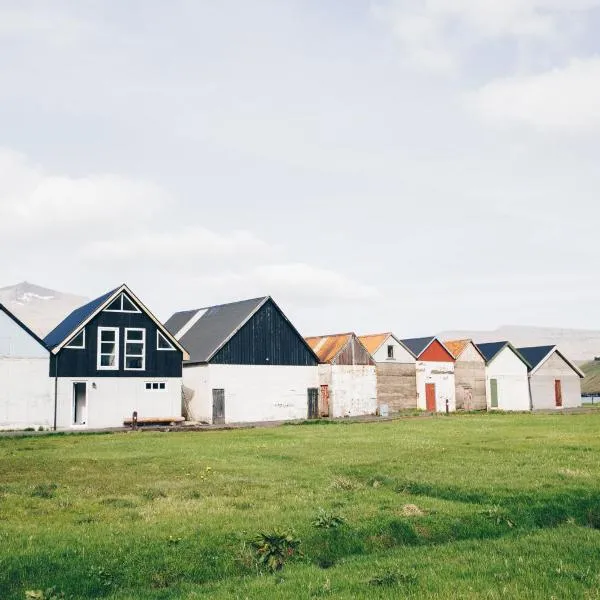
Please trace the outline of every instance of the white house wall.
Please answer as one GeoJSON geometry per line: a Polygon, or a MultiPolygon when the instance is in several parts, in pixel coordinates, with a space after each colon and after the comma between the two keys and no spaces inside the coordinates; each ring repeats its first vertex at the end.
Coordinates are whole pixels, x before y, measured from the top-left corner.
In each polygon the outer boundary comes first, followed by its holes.
{"type": "Polygon", "coordinates": [[[182,407],[181,392],[181,378],[131,378],[127,377],[67,378],[58,378],[57,413],[57,425],[59,429],[84,428],[107,428],[123,426],[123,420],[132,418],[132,412],[137,411],[139,419],[158,417],[162,418],[181,416],[182,407]],[[74,394],[73,390],[75,382],[85,382],[87,394],[86,426],[74,426],[74,394]],[[146,390],[145,386],[147,382],[165,382],[165,390],[146,390]]]}
{"type": "Polygon", "coordinates": [[[488,409],[510,411],[525,411],[530,410],[529,387],[527,366],[518,358],[510,348],[506,347],[486,366],[486,392],[488,409]],[[498,408],[492,409],[491,405],[491,379],[497,379],[498,399],[498,408]]]}
{"type": "Polygon", "coordinates": [[[430,383],[435,384],[436,400],[436,412],[445,412],[446,408],[446,401],[448,401],[448,410],[452,412],[456,410],[455,401],[455,387],[454,362],[442,362],[416,361],[417,407],[422,410],[426,410],[426,384],[430,383]]]}
{"type": "Polygon", "coordinates": [[[379,363],[388,363],[415,364],[416,361],[413,355],[409,352],[391,336],[390,336],[372,356],[375,361],[379,363]],[[388,346],[394,346],[394,358],[388,358],[388,346]]]}
{"type": "Polygon", "coordinates": [[[212,364],[185,366],[183,370],[184,386],[193,390],[193,396],[189,403],[189,418],[198,421],[212,423],[212,389],[223,389],[225,400],[225,423],[232,423],[305,419],[308,415],[308,388],[319,388],[318,371],[316,366],[240,365],[229,365],[212,364]]]}
{"type": "Polygon", "coordinates": [[[533,409],[562,409],[555,406],[555,380],[561,380],[562,398],[562,408],[572,408],[581,406],[581,380],[579,376],[557,353],[553,353],[530,378],[530,385],[533,409]]]}
{"type": "Polygon", "coordinates": [[[0,310],[0,429],[18,429],[43,427],[48,428],[53,427],[54,403],[53,389],[49,374],[49,352],[34,338],[5,313],[0,310]]]}
{"type": "Polygon", "coordinates": [[[377,384],[376,367],[372,365],[320,365],[320,383],[329,385],[329,413],[331,417],[336,418],[376,414],[377,408],[377,384]]]}

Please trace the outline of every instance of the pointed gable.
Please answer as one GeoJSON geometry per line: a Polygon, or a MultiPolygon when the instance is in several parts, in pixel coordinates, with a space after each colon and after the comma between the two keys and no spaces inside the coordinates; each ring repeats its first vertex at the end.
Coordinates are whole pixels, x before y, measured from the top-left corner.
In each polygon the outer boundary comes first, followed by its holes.
{"type": "Polygon", "coordinates": [[[354,332],[348,333],[309,337],[305,339],[319,358],[319,362],[335,365],[374,365],[375,362],[365,347],[360,341],[354,332]]]}
{"type": "Polygon", "coordinates": [[[430,362],[455,362],[455,359],[439,340],[435,339],[429,344],[419,357],[419,361],[430,362]]]}
{"type": "Polygon", "coordinates": [[[581,378],[585,378],[585,374],[574,364],[570,361],[560,352],[556,346],[539,346],[533,347],[518,348],[518,352],[524,357],[529,364],[529,369],[532,374],[540,368],[552,355],[556,355],[581,378]]]}

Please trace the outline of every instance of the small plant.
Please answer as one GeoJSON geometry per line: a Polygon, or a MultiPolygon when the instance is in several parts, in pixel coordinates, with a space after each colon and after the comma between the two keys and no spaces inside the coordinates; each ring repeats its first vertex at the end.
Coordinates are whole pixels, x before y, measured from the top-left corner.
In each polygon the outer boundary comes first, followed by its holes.
{"type": "Polygon", "coordinates": [[[65,597],[64,593],[57,591],[55,587],[44,590],[29,590],[25,591],[25,600],[63,600],[65,597]]]}
{"type": "Polygon", "coordinates": [[[149,489],[142,492],[141,495],[145,500],[152,501],[161,498],[166,498],[167,494],[163,490],[159,489],[149,489]]]}
{"type": "Polygon", "coordinates": [[[393,571],[378,575],[369,580],[368,584],[374,586],[389,587],[400,585],[414,585],[417,581],[417,575],[414,573],[405,573],[393,571]]]}
{"type": "Polygon", "coordinates": [[[316,518],[313,522],[313,526],[317,528],[326,529],[332,529],[337,528],[341,526],[345,523],[345,519],[338,514],[332,512],[328,512],[321,508],[316,518]]]}
{"type": "Polygon", "coordinates": [[[89,570],[89,579],[95,579],[99,587],[105,589],[113,587],[114,583],[112,575],[103,567],[99,566],[91,566],[89,570]]]}
{"type": "Polygon", "coordinates": [[[54,497],[56,489],[58,488],[58,485],[54,483],[48,484],[39,484],[34,486],[31,496],[45,499],[49,499],[54,497]]]}
{"type": "Polygon", "coordinates": [[[509,528],[514,528],[514,521],[510,520],[503,510],[498,506],[493,506],[492,508],[485,510],[482,514],[491,520],[497,525],[507,524],[509,528]]]}
{"type": "Polygon", "coordinates": [[[300,540],[293,537],[291,534],[282,532],[273,532],[271,533],[259,533],[251,542],[252,546],[259,564],[264,565],[269,571],[273,573],[281,570],[287,560],[300,553],[299,548],[300,544],[300,540]]]}

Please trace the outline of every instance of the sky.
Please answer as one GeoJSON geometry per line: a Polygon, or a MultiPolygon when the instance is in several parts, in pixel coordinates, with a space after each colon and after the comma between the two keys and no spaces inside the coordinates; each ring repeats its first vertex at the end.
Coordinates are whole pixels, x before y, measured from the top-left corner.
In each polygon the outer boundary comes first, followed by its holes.
{"type": "Polygon", "coordinates": [[[598,329],[600,173],[600,0],[128,0],[0,0],[0,275],[0,288],[25,280],[65,292],[92,297],[125,282],[164,320],[174,311],[271,294],[303,334],[392,331],[404,338],[451,329],[491,329],[504,324],[598,329]]]}

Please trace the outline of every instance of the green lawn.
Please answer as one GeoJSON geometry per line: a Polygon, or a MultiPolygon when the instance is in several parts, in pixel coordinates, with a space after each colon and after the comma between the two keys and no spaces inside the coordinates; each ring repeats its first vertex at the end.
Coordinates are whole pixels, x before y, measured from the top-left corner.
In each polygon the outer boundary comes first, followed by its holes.
{"type": "Polygon", "coordinates": [[[195,433],[146,433],[0,438],[0,599],[25,599],[25,591],[54,587],[67,598],[161,599],[182,598],[511,598],[584,598],[600,600],[600,413],[563,415],[468,415],[353,424],[343,423],[195,433]],[[291,530],[301,541],[302,556],[292,559],[278,574],[262,573],[256,566],[249,541],[258,531],[291,530]],[[329,530],[313,526],[320,507],[345,519],[344,525],[329,530]]]}

